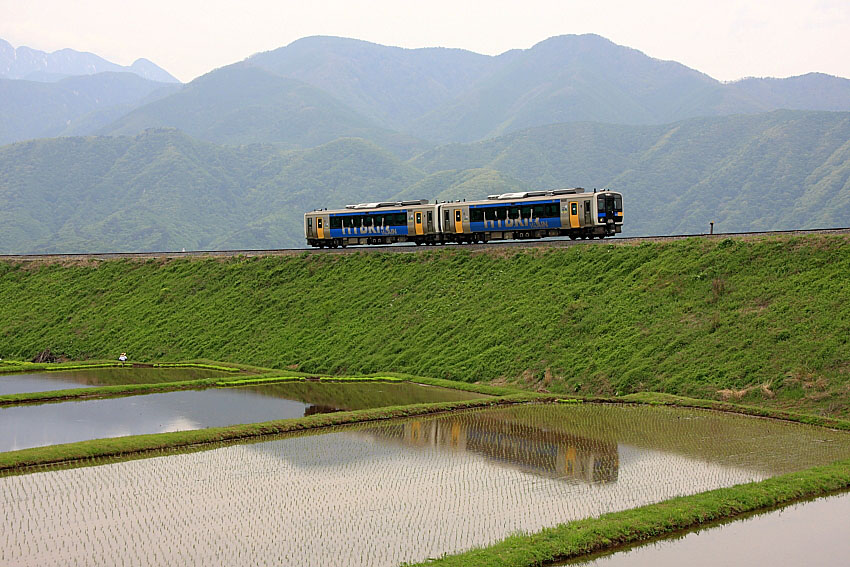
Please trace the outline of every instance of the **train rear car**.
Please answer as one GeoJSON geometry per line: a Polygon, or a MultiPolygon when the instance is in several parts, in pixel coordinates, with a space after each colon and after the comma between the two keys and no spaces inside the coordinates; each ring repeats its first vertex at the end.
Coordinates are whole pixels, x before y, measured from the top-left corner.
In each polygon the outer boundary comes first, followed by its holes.
{"type": "Polygon", "coordinates": [[[351,204],[340,210],[316,210],[305,214],[304,219],[305,236],[308,244],[314,247],[345,247],[349,245],[379,245],[403,242],[413,242],[417,244],[433,244],[440,241],[435,205],[430,205],[427,200],[351,204]]]}

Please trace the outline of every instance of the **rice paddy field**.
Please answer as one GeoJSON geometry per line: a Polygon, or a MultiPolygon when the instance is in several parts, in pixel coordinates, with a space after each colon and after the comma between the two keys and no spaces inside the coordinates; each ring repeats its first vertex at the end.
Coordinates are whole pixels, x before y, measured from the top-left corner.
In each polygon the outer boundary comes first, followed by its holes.
{"type": "Polygon", "coordinates": [[[572,561],[560,565],[578,567],[678,567],[685,564],[691,567],[714,567],[718,565],[769,565],[773,567],[797,567],[801,565],[824,566],[838,566],[847,564],[850,553],[850,492],[811,501],[803,502],[727,524],[712,527],[611,554],[601,555],[588,560],[572,561]]]}
{"type": "Polygon", "coordinates": [[[197,368],[147,368],[114,367],[110,368],[100,368],[69,370],[28,372],[16,374],[0,374],[0,395],[111,385],[144,384],[217,377],[226,375],[226,372],[197,368]]]}
{"type": "Polygon", "coordinates": [[[88,462],[77,468],[57,468],[0,478],[3,520],[0,529],[0,565],[131,565],[176,564],[386,566],[419,561],[494,543],[510,535],[712,489],[769,478],[850,457],[850,434],[829,429],[707,411],[644,406],[597,404],[525,404],[334,429],[122,462],[88,462]]]}
{"type": "MultiPolygon", "coordinates": [[[[318,413],[428,402],[456,401],[486,396],[475,393],[401,382],[395,383],[378,382],[350,384],[293,382],[267,385],[180,391],[112,398],[4,407],[0,407],[0,452],[110,437],[170,432],[301,417],[318,413]]],[[[0,381],[13,379],[22,388],[27,388],[30,382],[37,386],[54,378],[49,375],[1,376],[0,381]]],[[[186,372],[172,372],[173,376],[182,379],[186,372]]],[[[83,371],[86,376],[94,371],[83,371]]],[[[155,378],[163,373],[153,373],[155,378]]]]}

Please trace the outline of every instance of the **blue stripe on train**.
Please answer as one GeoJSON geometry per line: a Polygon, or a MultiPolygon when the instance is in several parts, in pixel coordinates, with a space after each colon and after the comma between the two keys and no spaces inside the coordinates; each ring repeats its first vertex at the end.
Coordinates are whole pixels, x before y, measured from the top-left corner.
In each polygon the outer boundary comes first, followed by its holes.
{"type": "Polygon", "coordinates": [[[470,222],[471,232],[498,231],[518,230],[527,229],[536,229],[559,228],[561,227],[560,217],[548,217],[550,218],[527,219],[490,220],[470,222]]]}
{"type": "Polygon", "coordinates": [[[364,227],[338,228],[330,229],[330,234],[331,238],[348,237],[391,236],[400,235],[408,235],[408,227],[405,225],[398,225],[396,226],[374,227],[364,227]]]}

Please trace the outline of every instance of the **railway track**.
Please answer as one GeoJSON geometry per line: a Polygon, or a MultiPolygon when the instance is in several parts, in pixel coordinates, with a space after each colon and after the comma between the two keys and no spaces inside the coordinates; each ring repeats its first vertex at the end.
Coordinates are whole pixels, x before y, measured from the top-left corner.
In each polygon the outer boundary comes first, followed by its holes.
{"type": "MultiPolygon", "coordinates": [[[[27,254],[10,254],[0,255],[0,260],[27,261],[75,261],[121,259],[168,259],[202,257],[243,257],[282,255],[297,255],[307,253],[336,254],[348,254],[360,252],[380,252],[413,253],[425,250],[440,249],[444,246],[436,247],[418,246],[411,244],[397,244],[377,246],[361,246],[333,249],[297,248],[280,249],[171,251],[143,252],[71,253],[27,254]]],[[[576,240],[562,239],[501,241],[481,244],[451,244],[446,247],[476,250],[522,248],[563,248],[580,245],[619,244],[632,244],[642,242],[660,242],[699,237],[716,239],[731,238],[739,238],[778,235],[833,234],[850,234],[850,227],[838,228],[806,229],[776,231],[688,234],[657,236],[610,237],[598,240],[576,240]]]]}

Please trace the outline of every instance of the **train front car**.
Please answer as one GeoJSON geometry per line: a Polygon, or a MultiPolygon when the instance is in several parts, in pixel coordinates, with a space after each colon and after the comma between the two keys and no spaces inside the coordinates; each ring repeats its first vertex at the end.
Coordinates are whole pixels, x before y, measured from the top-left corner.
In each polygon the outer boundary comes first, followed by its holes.
{"type": "Polygon", "coordinates": [[[448,202],[437,205],[444,240],[448,242],[467,243],[514,239],[533,239],[549,237],[567,236],[573,239],[582,238],[601,238],[621,232],[623,219],[621,194],[609,191],[586,193],[583,188],[576,188],[491,195],[486,201],[448,202]]]}
{"type": "Polygon", "coordinates": [[[611,236],[622,231],[623,215],[623,205],[622,196],[619,192],[604,191],[596,194],[596,234],[601,234],[600,238],[603,236],[611,236]],[[604,233],[600,232],[600,227],[604,227],[604,233]]]}
{"type": "Polygon", "coordinates": [[[369,203],[349,205],[344,209],[336,210],[317,210],[305,214],[304,225],[305,235],[308,245],[315,247],[345,247],[349,245],[381,245],[402,242],[413,242],[417,244],[432,244],[439,241],[435,205],[429,205],[427,200],[369,203]]]}

